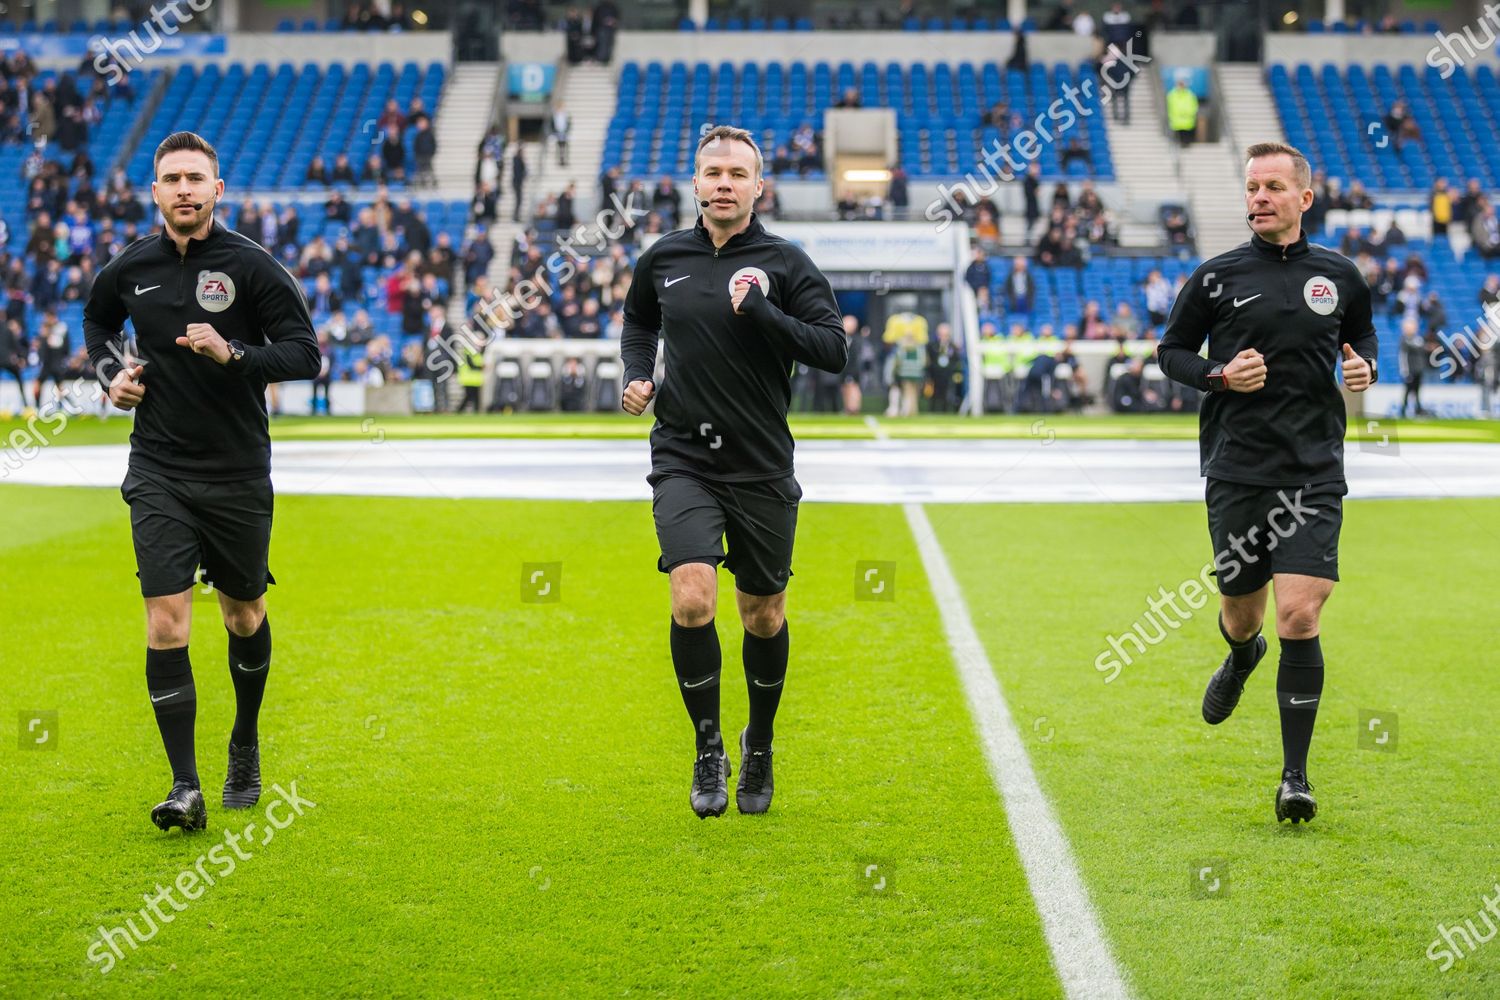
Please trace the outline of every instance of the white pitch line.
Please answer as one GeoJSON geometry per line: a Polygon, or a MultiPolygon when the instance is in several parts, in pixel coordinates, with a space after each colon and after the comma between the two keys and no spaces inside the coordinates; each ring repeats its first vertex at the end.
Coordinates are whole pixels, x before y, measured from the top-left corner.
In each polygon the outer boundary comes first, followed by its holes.
{"type": "MultiPolygon", "coordinates": [[[[1130,997],[1073,859],[1069,843],[1041,789],[994,672],[967,609],[963,596],[922,505],[906,504],[902,506],[916,542],[997,790],[1000,794],[1022,866],[1039,913],[1053,962],[1066,995],[1077,1000],[1130,997]]],[[[864,419],[879,441],[889,437],[872,416],[864,419]]]]}
{"type": "MultiPolygon", "coordinates": [[[[1032,893],[1063,992],[1075,1000],[1126,999],[1131,996],[1107,941],[1065,835],[1044,795],[996,676],[941,545],[922,504],[902,504],[932,590],[974,720],[1000,797],[1032,893]]],[[[886,436],[873,420],[869,421],[878,439],[886,436]]]]}
{"type": "Polygon", "coordinates": [[[1130,997],[1078,871],[1068,841],[1040,787],[988,657],[980,641],[959,588],[922,505],[907,504],[903,507],[911,532],[915,538],[994,781],[999,792],[1060,981],[1067,996],[1077,1000],[1130,997]]]}

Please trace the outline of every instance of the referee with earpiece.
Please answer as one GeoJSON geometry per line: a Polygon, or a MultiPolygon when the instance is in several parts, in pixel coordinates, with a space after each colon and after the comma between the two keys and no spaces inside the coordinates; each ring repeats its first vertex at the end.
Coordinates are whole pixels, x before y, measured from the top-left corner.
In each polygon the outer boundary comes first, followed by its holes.
{"type": "Polygon", "coordinates": [[[651,433],[653,512],[661,553],[657,568],[670,577],[672,615],[669,644],[681,695],[693,724],[697,746],[689,803],[700,818],[724,814],[731,768],[720,733],[720,644],[715,625],[718,563],[734,574],[749,702],[749,723],[740,735],[741,773],[735,797],[741,813],[764,813],[772,799],[772,736],[790,653],[785,603],[801,489],[793,472],[793,439],[786,421],[795,362],[835,373],[843,371],[848,349],[836,300],[826,278],[799,247],[766,231],[751,209],[762,190],[762,155],[748,131],[722,125],[704,133],[697,150],[692,190],[702,213],[694,227],[664,235],[640,256],[627,298],[621,352],[625,370],[624,410],[637,416],[656,398],[656,422],[651,433]],[[665,373],[659,388],[653,380],[659,335],[666,343],[665,373]]]}
{"type": "Polygon", "coordinates": [[[1370,291],[1358,268],[1343,255],[1308,241],[1301,223],[1314,198],[1308,161],[1296,148],[1277,142],[1248,147],[1244,191],[1251,240],[1200,265],[1178,296],[1157,352],[1161,368],[1171,379],[1206,392],[1200,415],[1201,467],[1221,605],[1219,627],[1230,651],[1209,682],[1202,701],[1203,719],[1216,726],[1235,710],[1246,682],[1269,646],[1260,632],[1273,583],[1279,654],[1277,689],[1283,752],[1282,776],[1274,799],[1276,820],[1309,821],[1318,811],[1307,775],[1307,759],[1325,678],[1319,616],[1338,579],[1338,548],[1346,483],[1343,460],[1346,414],[1335,371],[1350,392],[1363,392],[1376,378],[1377,336],[1372,324],[1370,291]]]}
{"type": "Polygon", "coordinates": [[[120,490],[131,511],[132,534],[147,617],[146,677],[149,695],[172,772],[172,789],[150,814],[158,828],[201,829],[207,822],[195,757],[196,694],[188,652],[193,590],[199,568],[217,592],[228,639],[228,660],[237,702],[222,800],[225,809],[254,806],[261,789],[258,718],[271,658],[271,635],[265,601],[273,504],[265,391],[267,383],[314,378],[322,363],[301,286],[264,248],[214,221],[214,210],[224,190],[215,149],[197,134],[183,131],[168,136],[157,148],[152,194],[164,221],[163,231],[127,245],[99,272],[84,310],[84,330],[91,360],[115,407],[135,411],[128,471],[120,490]],[[125,362],[120,335],[129,317],[142,358],[125,362]]]}

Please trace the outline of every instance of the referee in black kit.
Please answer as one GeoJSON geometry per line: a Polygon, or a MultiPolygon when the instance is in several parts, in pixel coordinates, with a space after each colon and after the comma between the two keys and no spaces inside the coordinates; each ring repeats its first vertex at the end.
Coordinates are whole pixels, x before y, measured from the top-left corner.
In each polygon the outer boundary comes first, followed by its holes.
{"type": "Polygon", "coordinates": [[[828,281],[800,248],[767,232],[751,210],[762,189],[763,156],[748,131],[723,125],[705,132],[697,148],[693,189],[703,213],[693,228],[666,234],[641,255],[626,301],[621,351],[625,370],[624,410],[638,416],[655,395],[657,420],[651,434],[653,514],[661,551],[658,569],[669,574],[672,612],[670,643],[677,680],[697,737],[690,805],[700,818],[724,814],[731,768],[719,730],[721,647],[715,627],[718,564],[722,561],[735,577],[751,717],[740,738],[742,768],[735,800],[742,813],[765,813],[771,804],[773,723],[787,669],[789,642],[784,607],[801,489],[793,473],[793,440],[786,420],[794,361],[835,374],[844,368],[848,350],[837,305],[828,281]],[[666,343],[665,376],[659,389],[653,382],[659,332],[666,343]]]}
{"type": "Polygon", "coordinates": [[[1280,656],[1277,683],[1284,761],[1275,803],[1277,820],[1310,821],[1318,811],[1307,777],[1307,757],[1325,676],[1319,637],[1319,616],[1338,579],[1338,543],[1346,485],[1342,461],[1347,413],[1333,373],[1338,366],[1347,389],[1360,393],[1376,380],[1377,337],[1371,321],[1370,291],[1355,265],[1339,253],[1307,241],[1300,222],[1314,199],[1308,162],[1301,152],[1283,143],[1261,143],[1247,149],[1245,200],[1251,241],[1200,265],[1176,300],[1158,350],[1159,366],[1174,380],[1207,392],[1201,411],[1200,452],[1221,603],[1220,628],[1230,652],[1208,683],[1201,709],[1206,722],[1218,725],[1234,711],[1247,679],[1268,648],[1261,631],[1270,583],[1274,582],[1280,656]],[[1198,356],[1207,337],[1208,358],[1198,356]]]}
{"type": "Polygon", "coordinates": [[[147,612],[146,684],[172,772],[172,791],[150,813],[158,828],[202,829],[207,819],[194,756],[195,690],[188,649],[192,595],[197,569],[216,588],[228,635],[228,659],[237,702],[222,802],[226,808],[248,808],[257,802],[261,788],[257,720],[271,658],[271,634],[265,608],[273,501],[265,392],[267,383],[316,377],[321,357],[300,286],[263,247],[213,221],[224,187],[215,150],[201,136],[183,131],[168,136],[156,150],[152,194],[165,222],[162,233],[138,239],[118,253],[98,274],[83,315],[89,355],[115,406],[136,411],[123,498],[129,504],[140,586],[147,612]],[[127,315],[133,323],[139,359],[122,362],[121,331],[127,315]]]}

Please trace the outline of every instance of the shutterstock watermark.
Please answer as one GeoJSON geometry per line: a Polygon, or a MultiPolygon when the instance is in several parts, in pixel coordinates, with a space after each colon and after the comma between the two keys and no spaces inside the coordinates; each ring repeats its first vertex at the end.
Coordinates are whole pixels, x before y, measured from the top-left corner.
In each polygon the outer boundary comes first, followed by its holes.
{"type": "Polygon", "coordinates": [[[300,796],[294,780],[288,790],[277,783],[271,786],[277,797],[266,804],[264,811],[265,824],[257,838],[258,823],[248,823],[242,831],[226,830],[222,841],[199,855],[195,863],[185,868],[165,887],[159,884],[141,896],[146,905],[137,912],[142,926],[137,927],[135,917],[125,917],[125,926],[98,927],[97,937],[87,950],[88,961],[98,965],[101,975],[108,974],[127,954],[122,945],[128,945],[132,953],[154,938],[162,926],[171,922],[209,888],[233,874],[239,863],[249,861],[255,854],[246,847],[264,847],[270,843],[276,832],[287,828],[308,809],[316,807],[316,803],[300,796]],[[187,902],[179,902],[175,893],[180,893],[187,902]],[[169,904],[170,911],[162,910],[163,904],[169,904]],[[286,808],[278,815],[281,805],[286,808]]]}
{"type": "Polygon", "coordinates": [[[1427,52],[1425,61],[1428,66],[1439,70],[1441,79],[1447,80],[1459,69],[1482,53],[1493,48],[1497,38],[1496,28],[1500,26],[1500,4],[1488,3],[1483,6],[1483,13],[1477,22],[1486,29],[1484,41],[1476,38],[1471,26],[1464,26],[1462,36],[1456,33],[1446,35],[1440,30],[1433,34],[1438,43],[1427,52]],[[1458,46],[1465,50],[1463,55],[1459,55],[1458,46]]]}
{"type": "Polygon", "coordinates": [[[1244,536],[1229,533],[1229,548],[1219,551],[1195,576],[1182,581],[1173,591],[1159,586],[1157,595],[1148,598],[1145,614],[1119,636],[1110,633],[1106,638],[1107,648],[1095,658],[1095,670],[1106,674],[1105,683],[1111,683],[1128,666],[1181,627],[1217,593],[1220,585],[1233,581],[1251,564],[1255,564],[1317,514],[1317,510],[1302,503],[1304,490],[1300,489],[1292,497],[1283,490],[1277,491],[1281,504],[1267,513],[1267,531],[1262,536],[1261,525],[1251,525],[1244,536]],[[1264,552],[1250,552],[1246,545],[1256,546],[1266,540],[1264,552]],[[1187,607],[1187,611],[1177,605],[1179,597],[1187,607]],[[1127,645],[1134,648],[1134,657],[1128,649],[1127,645]],[[1164,613],[1169,607],[1172,615],[1164,613]]]}
{"type": "Polygon", "coordinates": [[[142,64],[145,58],[161,49],[163,36],[170,37],[178,33],[183,25],[191,22],[196,14],[201,14],[212,5],[212,0],[167,0],[167,3],[153,5],[147,18],[134,28],[123,38],[113,39],[100,35],[91,40],[90,45],[97,51],[92,64],[98,73],[109,77],[108,84],[113,87],[122,81],[129,69],[142,64]],[[190,9],[186,13],[181,9],[184,5],[190,9]]]}
{"type": "MultiPolygon", "coordinates": [[[[28,419],[26,426],[13,429],[8,438],[0,440],[0,480],[7,478],[11,472],[17,471],[34,458],[65,430],[71,420],[92,410],[99,411],[108,403],[108,391],[98,379],[78,381],[89,383],[81,390],[78,382],[73,383],[50,410],[40,411],[28,419]]],[[[133,361],[112,342],[109,348],[115,360],[127,368],[140,362],[133,361]]]]}
{"type": "MultiPolygon", "coordinates": [[[[995,193],[1001,181],[1012,181],[1039,157],[1045,145],[1056,141],[1075,126],[1080,119],[1090,117],[1095,111],[1080,100],[1093,98],[1095,86],[1091,79],[1084,79],[1079,87],[1065,82],[1061,88],[1063,96],[1056,99],[1026,128],[1019,130],[1006,141],[995,141],[983,153],[977,169],[983,180],[971,172],[953,186],[939,184],[939,198],[929,203],[923,214],[927,220],[939,223],[937,231],[942,232],[962,214],[963,207],[953,196],[962,189],[971,203],[995,193]]],[[[1151,62],[1150,57],[1133,53],[1134,39],[1130,39],[1122,52],[1117,44],[1110,44],[1108,52],[1127,70],[1117,81],[1102,73],[1104,87],[1099,89],[1100,106],[1107,106],[1117,91],[1127,86],[1130,79],[1139,74],[1141,67],[1151,62]]]]}
{"type": "Polygon", "coordinates": [[[1432,349],[1429,358],[1430,363],[1439,370],[1439,377],[1447,382],[1462,370],[1474,367],[1486,353],[1500,347],[1500,301],[1485,306],[1482,316],[1477,320],[1478,330],[1473,330],[1467,323],[1461,332],[1455,335],[1442,330],[1436,335],[1441,345],[1432,349]]]}
{"type": "Polygon", "coordinates": [[[1473,954],[1479,946],[1487,943],[1495,937],[1497,932],[1497,921],[1500,917],[1500,880],[1494,885],[1494,896],[1486,896],[1481,893],[1481,904],[1478,916],[1488,930],[1487,934],[1480,932],[1474,918],[1466,918],[1463,923],[1448,928],[1439,921],[1436,926],[1438,936],[1429,945],[1425,953],[1429,961],[1442,962],[1439,972],[1447,972],[1459,961],[1473,954]]]}

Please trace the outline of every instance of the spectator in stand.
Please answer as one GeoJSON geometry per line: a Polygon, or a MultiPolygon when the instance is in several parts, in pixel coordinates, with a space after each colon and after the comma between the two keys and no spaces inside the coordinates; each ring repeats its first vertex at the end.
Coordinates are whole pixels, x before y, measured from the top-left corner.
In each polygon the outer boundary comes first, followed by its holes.
{"type": "Polygon", "coordinates": [[[614,0],[600,0],[592,10],[591,29],[594,37],[593,56],[594,60],[603,65],[608,65],[612,60],[613,50],[619,23],[619,10],[614,0]]]}
{"type": "Polygon", "coordinates": [[[1148,274],[1144,289],[1148,319],[1152,326],[1161,326],[1165,324],[1173,301],[1173,292],[1171,286],[1165,279],[1160,270],[1154,269],[1148,274]]]}
{"type": "Polygon", "coordinates": [[[1399,366],[1404,386],[1401,410],[1401,417],[1427,415],[1420,402],[1420,391],[1428,363],[1429,353],[1424,339],[1420,333],[1419,323],[1414,317],[1402,320],[1399,359],[1399,366]]]}
{"type": "Polygon", "coordinates": [[[903,168],[898,164],[893,164],[890,169],[890,178],[887,197],[892,209],[892,219],[903,220],[907,217],[910,202],[909,185],[908,178],[903,168]]]}
{"type": "Polygon", "coordinates": [[[1029,243],[1033,231],[1041,215],[1039,194],[1040,186],[1040,164],[1034,161],[1028,165],[1023,181],[1023,188],[1025,204],[1024,215],[1026,224],[1025,241],[1029,243]]]}
{"type": "Polygon", "coordinates": [[[1383,124],[1393,143],[1395,150],[1399,152],[1404,142],[1411,140],[1421,141],[1421,131],[1410,111],[1409,106],[1404,98],[1397,98],[1383,118],[1383,124]]]}
{"type": "Polygon", "coordinates": [[[1478,203],[1478,209],[1470,226],[1473,243],[1480,256],[1486,259],[1494,259],[1500,256],[1500,224],[1493,206],[1487,199],[1481,196],[1478,203]]]}
{"type": "Polygon", "coordinates": [[[775,180],[766,177],[763,181],[762,195],[756,201],[754,207],[755,214],[762,220],[775,219],[780,213],[780,199],[775,187],[775,180]]]}
{"type": "Polygon", "coordinates": [[[511,182],[514,198],[512,221],[519,222],[525,182],[528,175],[528,169],[523,154],[523,148],[521,143],[517,142],[511,164],[511,182]]]}
{"type": "Polygon", "coordinates": [[[1111,320],[1111,326],[1113,334],[1122,335],[1130,339],[1135,339],[1139,337],[1141,331],[1139,318],[1135,314],[1130,304],[1125,301],[1119,301],[1116,307],[1115,313],[1111,320]]]}
{"type": "Polygon", "coordinates": [[[791,141],[792,152],[795,159],[798,173],[803,176],[822,169],[822,158],[817,137],[811,125],[805,122],[794,131],[791,141]]]}
{"type": "Polygon", "coordinates": [[[1367,192],[1361,180],[1356,178],[1351,180],[1344,200],[1347,208],[1355,210],[1370,210],[1375,207],[1374,200],[1367,192]]]}
{"type": "Polygon", "coordinates": [[[312,395],[310,403],[310,413],[315,416],[319,413],[330,414],[330,393],[334,358],[332,339],[329,330],[325,328],[317,331],[317,339],[320,356],[320,368],[312,383],[312,395]],[[321,397],[321,409],[319,404],[321,397]]]}
{"type": "Polygon", "coordinates": [[[1189,243],[1188,220],[1181,210],[1174,209],[1169,212],[1164,221],[1164,227],[1168,244],[1175,248],[1186,248],[1189,243]]]}
{"type": "Polygon", "coordinates": [[[352,217],[352,208],[344,198],[342,192],[335,189],[324,204],[324,216],[326,220],[348,224],[352,217]]]}
{"type": "Polygon", "coordinates": [[[576,195],[576,185],[570,182],[564,190],[556,197],[556,206],[553,217],[559,235],[571,233],[577,223],[574,210],[574,202],[576,195]]]}
{"type": "Polygon", "coordinates": [[[1111,334],[1110,324],[1103,314],[1101,304],[1095,299],[1090,299],[1085,304],[1083,312],[1076,325],[1081,337],[1086,340],[1101,340],[1108,339],[1111,334]]]}
{"type": "Polygon", "coordinates": [[[361,174],[361,183],[380,185],[386,183],[388,178],[385,163],[380,155],[372,153],[367,159],[361,174]]]}
{"type": "Polygon", "coordinates": [[[583,62],[585,57],[585,30],[583,13],[575,7],[570,7],[566,13],[563,26],[566,59],[570,66],[576,66],[583,62]]]}
{"type": "Polygon", "coordinates": [[[1446,236],[1449,224],[1454,220],[1454,209],[1452,197],[1446,178],[1440,177],[1435,180],[1429,196],[1429,205],[1432,221],[1432,234],[1434,238],[1446,236]]]}
{"type": "Polygon", "coordinates": [[[1465,191],[1455,204],[1453,221],[1468,227],[1479,212],[1482,202],[1485,198],[1480,181],[1476,178],[1470,178],[1467,183],[1465,191]]]}
{"type": "Polygon", "coordinates": [[[310,162],[304,178],[306,184],[321,184],[327,187],[331,182],[330,171],[322,155],[315,155],[310,162]]]}
{"type": "Polygon", "coordinates": [[[498,195],[493,186],[486,182],[481,182],[477,190],[471,206],[471,213],[477,222],[492,223],[496,221],[498,206],[498,195]]]}
{"type": "Polygon", "coordinates": [[[415,132],[413,138],[413,154],[415,166],[414,184],[431,187],[437,183],[433,170],[433,163],[437,151],[436,138],[429,118],[424,115],[417,119],[414,126],[415,132]]]}
{"type": "Polygon", "coordinates": [[[1035,282],[1030,272],[1027,259],[1023,256],[1018,255],[1012,258],[1012,267],[1005,280],[1003,290],[1006,300],[1006,308],[1011,313],[1030,313],[1034,302],[1035,282]]]}
{"type": "Polygon", "coordinates": [[[549,118],[549,133],[556,146],[558,157],[559,165],[567,167],[568,146],[572,122],[571,114],[566,109],[562,101],[558,100],[554,102],[553,110],[549,118]]]}
{"type": "Polygon", "coordinates": [[[666,228],[675,229],[680,227],[680,196],[676,186],[670,176],[663,175],[651,198],[651,209],[660,215],[666,228]]]}
{"type": "Polygon", "coordinates": [[[1075,266],[1074,262],[1077,252],[1066,240],[1064,229],[1058,226],[1052,226],[1038,243],[1034,254],[1038,264],[1044,267],[1064,267],[1075,266]]]}
{"type": "Polygon", "coordinates": [[[1429,291],[1419,307],[1419,314],[1424,322],[1426,334],[1435,334],[1445,331],[1448,323],[1446,309],[1443,305],[1437,291],[1429,291]]]}
{"type": "Polygon", "coordinates": [[[330,174],[330,184],[348,184],[352,185],[357,183],[354,169],[346,153],[340,152],[335,155],[335,159],[330,174]]]}
{"type": "Polygon", "coordinates": [[[972,251],[972,259],[965,272],[965,282],[976,294],[982,289],[986,289],[990,282],[988,259],[983,249],[975,246],[972,251]]]}

